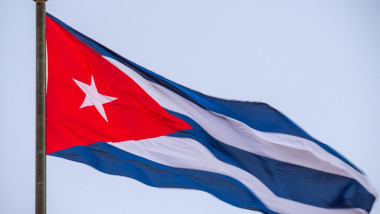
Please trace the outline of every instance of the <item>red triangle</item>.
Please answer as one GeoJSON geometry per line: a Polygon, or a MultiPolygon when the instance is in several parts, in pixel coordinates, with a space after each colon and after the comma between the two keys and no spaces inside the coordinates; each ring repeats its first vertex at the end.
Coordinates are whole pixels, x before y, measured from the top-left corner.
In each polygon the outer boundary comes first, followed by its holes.
{"type": "Polygon", "coordinates": [[[129,77],[58,24],[46,16],[46,27],[48,66],[48,79],[46,105],[47,116],[46,120],[47,130],[47,154],[57,151],[79,145],[85,146],[97,142],[117,142],[131,140],[137,140],[156,137],[173,133],[179,130],[192,128],[189,124],[171,115],[156,102],[138,85],[129,77]],[[107,115],[108,123],[94,106],[81,107],[86,95],[73,79],[89,85],[93,75],[99,94],[119,98],[102,105],[107,115]]]}

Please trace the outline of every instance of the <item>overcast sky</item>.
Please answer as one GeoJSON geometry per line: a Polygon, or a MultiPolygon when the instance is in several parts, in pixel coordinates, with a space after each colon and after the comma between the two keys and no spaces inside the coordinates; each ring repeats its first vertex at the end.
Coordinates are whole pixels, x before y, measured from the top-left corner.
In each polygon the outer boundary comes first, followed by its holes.
{"type": "MultiPolygon", "coordinates": [[[[49,0],[47,4],[47,11],[76,29],[129,59],[155,72],[181,84],[209,95],[231,99],[266,102],[285,114],[314,137],[336,149],[365,172],[379,192],[380,188],[380,81],[380,1],[358,0],[283,1],[225,0],[158,1],[130,0],[49,0]]],[[[2,140],[0,144],[0,214],[34,214],[34,152],[35,72],[35,3],[31,0],[0,0],[0,114],[1,118],[0,129],[2,140]]],[[[172,214],[203,213],[240,214],[253,212],[233,207],[204,192],[189,190],[152,188],[128,178],[103,174],[86,165],[54,157],[47,157],[47,201],[49,214],[119,214],[142,213],[172,214]]],[[[376,203],[372,213],[380,214],[380,205],[376,203]]]]}

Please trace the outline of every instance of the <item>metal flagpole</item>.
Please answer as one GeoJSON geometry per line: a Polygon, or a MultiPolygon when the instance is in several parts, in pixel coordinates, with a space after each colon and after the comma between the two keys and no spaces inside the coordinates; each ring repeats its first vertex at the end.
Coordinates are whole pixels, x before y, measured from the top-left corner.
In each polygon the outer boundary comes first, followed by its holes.
{"type": "Polygon", "coordinates": [[[46,214],[46,143],[46,109],[45,105],[46,91],[46,36],[45,31],[46,27],[45,25],[46,21],[45,18],[46,14],[45,9],[45,2],[48,0],[34,0],[36,3],[36,165],[35,196],[35,214],[46,214]]]}

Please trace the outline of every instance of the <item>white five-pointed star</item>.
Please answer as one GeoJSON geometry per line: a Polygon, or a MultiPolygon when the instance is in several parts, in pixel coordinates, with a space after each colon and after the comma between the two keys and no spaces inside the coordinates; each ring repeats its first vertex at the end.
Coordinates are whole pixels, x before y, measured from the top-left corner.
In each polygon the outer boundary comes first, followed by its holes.
{"type": "Polygon", "coordinates": [[[92,84],[88,85],[77,80],[73,79],[74,81],[81,89],[86,95],[85,99],[80,107],[81,108],[89,106],[94,106],[104,119],[108,122],[108,120],[105,111],[103,107],[103,104],[111,102],[117,99],[119,99],[118,98],[107,96],[100,94],[97,89],[95,83],[93,76],[91,76],[91,83],[92,84]]]}

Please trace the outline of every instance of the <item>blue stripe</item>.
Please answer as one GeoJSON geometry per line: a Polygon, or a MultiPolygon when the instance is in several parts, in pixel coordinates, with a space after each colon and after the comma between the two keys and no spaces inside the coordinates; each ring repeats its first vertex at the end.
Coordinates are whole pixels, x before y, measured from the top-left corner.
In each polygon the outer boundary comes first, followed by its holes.
{"type": "Polygon", "coordinates": [[[244,151],[221,142],[217,140],[210,135],[192,119],[186,116],[167,110],[171,114],[183,120],[192,126],[194,129],[184,130],[170,135],[176,137],[191,138],[201,143],[206,147],[220,160],[240,168],[250,173],[262,182],[274,193],[278,196],[284,198],[315,206],[326,208],[359,208],[370,211],[376,198],[364,188],[359,182],[354,179],[325,172],[279,161],[244,151]]]}
{"type": "Polygon", "coordinates": [[[253,194],[242,184],[238,181],[232,178],[220,174],[196,170],[184,169],[176,168],[165,166],[126,152],[102,142],[99,142],[86,147],[78,146],[63,150],[50,154],[51,155],[86,164],[91,166],[100,171],[108,174],[126,176],[137,180],[147,185],[155,187],[187,188],[201,190],[210,193],[221,200],[237,207],[260,211],[269,214],[277,214],[270,210],[253,194]]]}
{"type": "Polygon", "coordinates": [[[195,103],[203,108],[210,110],[217,113],[222,114],[240,121],[257,130],[265,132],[273,132],[287,134],[304,138],[309,140],[317,144],[331,154],[337,157],[358,171],[362,173],[357,167],[336,151],[330,147],[320,142],[313,138],[285,116],[275,109],[265,103],[253,102],[246,102],[227,100],[211,97],[180,85],[150,71],[121,56],[72,28],[50,14],[46,15],[59,24],[84,43],[100,54],[114,59],[131,68],[145,78],[162,86],[195,103]]]}

